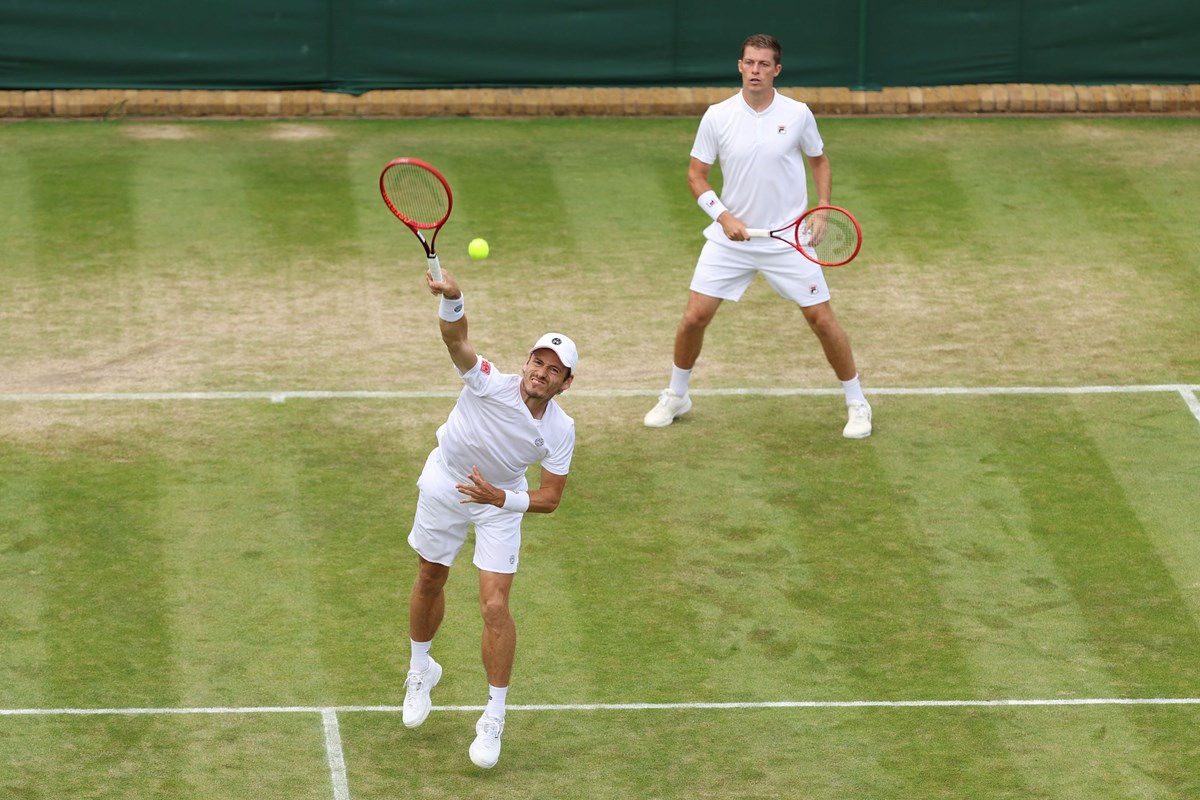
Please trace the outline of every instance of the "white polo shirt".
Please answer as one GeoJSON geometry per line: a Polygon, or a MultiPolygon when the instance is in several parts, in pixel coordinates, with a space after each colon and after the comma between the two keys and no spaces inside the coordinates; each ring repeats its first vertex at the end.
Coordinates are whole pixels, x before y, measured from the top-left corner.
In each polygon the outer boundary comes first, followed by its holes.
{"type": "Polygon", "coordinates": [[[568,475],[575,441],[574,420],[552,399],[540,421],[531,415],[520,394],[520,376],[501,373],[488,361],[479,356],[475,366],[462,375],[465,386],[446,421],[437,431],[440,459],[443,467],[460,482],[465,481],[474,465],[484,478],[498,488],[512,490],[527,490],[526,469],[535,463],[558,475],[568,475]]]}
{"type": "MultiPolygon", "coordinates": [[[[726,207],[750,228],[775,229],[795,220],[808,208],[805,156],[814,157],[823,154],[823,144],[813,114],[806,104],[785,96],[776,91],[770,107],[761,112],[754,111],[745,101],[741,92],[722,102],[708,107],[701,120],[690,156],[710,165],[720,162],[723,183],[719,196],[726,207]]],[[[748,244],[766,249],[787,248],[787,244],[773,240],[731,243],[718,223],[714,222],[705,229],[706,238],[719,243],[744,247],[748,244]]]]}

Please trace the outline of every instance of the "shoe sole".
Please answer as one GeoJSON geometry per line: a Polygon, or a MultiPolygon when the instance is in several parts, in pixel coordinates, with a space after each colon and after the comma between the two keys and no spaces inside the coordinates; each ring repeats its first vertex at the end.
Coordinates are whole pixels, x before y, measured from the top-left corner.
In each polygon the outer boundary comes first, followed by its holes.
{"type": "Polygon", "coordinates": [[[847,433],[843,432],[844,438],[853,439],[864,439],[870,437],[873,431],[869,430],[863,433],[847,433]]]}
{"type": "MultiPolygon", "coordinates": [[[[428,717],[431,709],[430,707],[418,720],[410,721],[404,720],[403,723],[407,728],[412,729],[416,728],[423,724],[428,717]]],[[[440,681],[442,674],[441,666],[436,664],[438,662],[433,662],[437,667],[436,675],[429,688],[430,692],[435,688],[440,681]]],[[[432,706],[432,701],[430,705],[432,706]]]]}

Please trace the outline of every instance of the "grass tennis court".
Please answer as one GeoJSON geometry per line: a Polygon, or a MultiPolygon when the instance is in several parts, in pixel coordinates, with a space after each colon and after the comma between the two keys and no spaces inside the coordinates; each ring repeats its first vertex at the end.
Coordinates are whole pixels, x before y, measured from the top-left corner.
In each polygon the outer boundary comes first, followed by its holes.
{"type": "Polygon", "coordinates": [[[696,408],[670,428],[648,432],[639,421],[667,379],[672,340],[704,223],[683,182],[695,121],[615,119],[41,123],[0,125],[0,790],[18,798],[766,798],[1191,798],[1200,794],[1200,279],[1200,154],[1196,119],[819,119],[834,170],[835,200],[857,212],[867,237],[858,261],[830,273],[835,307],[852,337],[877,424],[870,440],[843,441],[841,394],[803,321],[759,282],[711,328],[694,381],[696,408]],[[438,241],[443,263],[463,280],[476,348],[510,370],[544,329],[563,328],[581,344],[581,372],[562,404],[576,419],[580,441],[562,507],[528,519],[513,605],[520,637],[501,765],[484,774],[465,756],[483,694],[474,567],[460,561],[435,651],[446,669],[429,722],[414,732],[401,725],[407,598],[415,561],[406,544],[418,473],[458,385],[439,339],[419,246],[382,205],[375,182],[382,164],[400,154],[435,162],[455,187],[455,211],[438,241]],[[493,257],[469,264],[466,242],[487,237],[493,257]]]}

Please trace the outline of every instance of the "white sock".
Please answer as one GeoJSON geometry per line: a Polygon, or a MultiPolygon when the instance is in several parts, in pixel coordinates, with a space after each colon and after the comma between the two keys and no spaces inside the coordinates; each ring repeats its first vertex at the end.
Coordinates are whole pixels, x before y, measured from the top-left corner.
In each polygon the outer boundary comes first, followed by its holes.
{"type": "Polygon", "coordinates": [[[850,380],[841,382],[844,390],[847,405],[857,401],[867,402],[859,381],[859,377],[857,374],[850,380]]]}
{"type": "Polygon", "coordinates": [[[506,699],[508,687],[497,687],[489,685],[489,697],[485,713],[502,721],[505,717],[506,699]]]}
{"type": "Polygon", "coordinates": [[[681,397],[687,394],[689,384],[692,371],[691,369],[684,370],[677,367],[673,363],[671,378],[669,388],[674,394],[681,397]]]}
{"type": "Polygon", "coordinates": [[[428,668],[430,664],[430,652],[432,642],[418,642],[410,639],[411,650],[410,667],[410,671],[422,672],[428,668]]]}

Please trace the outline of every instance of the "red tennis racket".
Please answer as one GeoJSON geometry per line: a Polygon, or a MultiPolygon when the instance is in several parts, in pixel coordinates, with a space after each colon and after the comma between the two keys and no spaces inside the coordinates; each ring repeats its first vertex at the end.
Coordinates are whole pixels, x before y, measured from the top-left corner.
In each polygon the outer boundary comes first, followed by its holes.
{"type": "Polygon", "coordinates": [[[397,158],[387,164],[381,173],[379,183],[382,197],[391,212],[414,233],[424,248],[427,256],[427,266],[435,281],[441,281],[442,275],[435,247],[436,238],[451,213],[453,202],[450,186],[444,176],[430,164],[415,158],[397,158]],[[431,230],[433,234],[427,239],[423,232],[431,230]]]}
{"type": "Polygon", "coordinates": [[[839,207],[826,205],[812,208],[794,222],[776,230],[748,229],[750,238],[773,238],[787,243],[809,259],[822,266],[831,267],[843,265],[851,261],[859,252],[862,242],[862,232],[859,223],[849,211],[839,207]]]}

